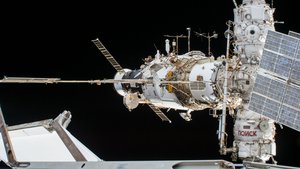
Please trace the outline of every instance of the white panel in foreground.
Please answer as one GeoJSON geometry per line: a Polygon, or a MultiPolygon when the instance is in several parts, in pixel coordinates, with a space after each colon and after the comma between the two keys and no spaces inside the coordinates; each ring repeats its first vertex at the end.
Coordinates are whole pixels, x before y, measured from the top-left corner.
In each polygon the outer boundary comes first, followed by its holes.
{"type": "Polygon", "coordinates": [[[76,146],[84,156],[85,157],[87,161],[103,161],[97,156],[83,144],[73,136],[70,132],[65,129],[66,132],[71,139],[74,143],[76,146]]]}
{"type": "MultiPolygon", "coordinates": [[[[233,169],[234,165],[229,162],[221,160],[203,160],[199,161],[125,161],[107,162],[103,161],[99,162],[42,162],[32,162],[26,169],[233,169]]],[[[15,168],[18,169],[23,169],[25,168],[15,168]]]]}
{"type": "Polygon", "coordinates": [[[16,161],[75,161],[73,157],[59,137],[55,131],[51,132],[47,130],[42,126],[37,127],[11,131],[7,132],[9,133],[12,144],[16,157],[16,161]]]}
{"type": "MultiPolygon", "coordinates": [[[[8,132],[8,139],[11,143],[11,148],[15,156],[16,163],[22,163],[43,162],[51,162],[58,163],[62,162],[90,161],[96,162],[102,160],[92,152],[78,140],[69,132],[58,123],[54,120],[45,120],[45,121],[23,124],[9,127],[8,132]],[[61,126],[58,129],[57,126],[61,126]],[[79,155],[82,155],[82,159],[79,155]]],[[[14,161],[9,161],[6,153],[2,134],[0,134],[0,160],[4,161],[6,164],[17,165],[19,164],[10,164],[14,161]]]]}

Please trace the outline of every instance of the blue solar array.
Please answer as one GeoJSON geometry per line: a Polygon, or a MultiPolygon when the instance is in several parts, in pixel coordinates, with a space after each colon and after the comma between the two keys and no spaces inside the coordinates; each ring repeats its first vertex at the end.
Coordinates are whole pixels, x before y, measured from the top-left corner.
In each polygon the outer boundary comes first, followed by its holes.
{"type": "Polygon", "coordinates": [[[291,36],[280,33],[279,32],[269,31],[267,37],[262,57],[260,63],[259,73],[256,76],[255,84],[254,86],[249,105],[249,109],[253,111],[266,116],[296,130],[300,131],[300,38],[299,40],[300,34],[294,32],[290,32],[291,36]]]}
{"type": "Polygon", "coordinates": [[[292,31],[289,31],[288,35],[291,36],[295,37],[299,39],[300,39],[300,34],[296,32],[292,31]]]}
{"type": "Polygon", "coordinates": [[[294,80],[300,82],[300,39],[296,38],[292,36],[282,34],[282,33],[271,31],[269,31],[267,37],[260,65],[260,68],[270,71],[279,75],[280,76],[294,80]]]}

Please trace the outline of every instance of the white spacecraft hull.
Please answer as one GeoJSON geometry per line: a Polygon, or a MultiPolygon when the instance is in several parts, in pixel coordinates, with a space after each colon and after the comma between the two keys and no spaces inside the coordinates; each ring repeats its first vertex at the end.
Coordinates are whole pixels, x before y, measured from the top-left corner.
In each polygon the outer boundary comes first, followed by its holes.
{"type": "Polygon", "coordinates": [[[162,161],[104,161],[97,156],[86,147],[69,132],[65,128],[69,124],[71,116],[70,112],[66,111],[53,120],[51,119],[8,127],[6,125],[0,108],[0,126],[1,130],[0,141],[0,160],[7,164],[10,167],[14,169],[97,169],[224,169],[247,168],[263,168],[267,167],[272,168],[278,168],[295,169],[291,167],[282,166],[248,162],[243,165],[236,165],[230,162],[223,160],[184,160],[162,161]]]}
{"type": "MultiPolygon", "coordinates": [[[[31,165],[26,168],[35,169],[83,169],[81,168],[88,169],[196,169],[194,168],[201,169],[225,169],[224,164],[228,163],[227,162],[222,160],[203,160],[201,161],[133,161],[121,161],[109,162],[105,161],[97,162],[31,162],[31,165]]],[[[13,169],[23,169],[23,167],[17,167],[13,169]]]]}
{"type": "Polygon", "coordinates": [[[112,162],[104,161],[97,156],[65,129],[70,122],[71,116],[70,112],[65,111],[54,120],[50,119],[36,122],[7,127],[0,108],[0,128],[1,132],[0,137],[0,160],[7,164],[10,168],[17,169],[83,169],[142,169],[190,169],[196,168],[201,169],[224,169],[228,167],[234,167],[232,163],[222,160],[183,161],[116,161],[112,162]]]}

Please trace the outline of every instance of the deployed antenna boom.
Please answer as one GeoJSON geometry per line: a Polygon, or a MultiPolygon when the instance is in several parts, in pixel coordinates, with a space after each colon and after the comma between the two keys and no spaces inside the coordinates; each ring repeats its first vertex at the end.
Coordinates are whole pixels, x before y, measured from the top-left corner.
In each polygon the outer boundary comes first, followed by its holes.
{"type": "MultiPolygon", "coordinates": [[[[147,79],[119,79],[121,80],[113,79],[106,79],[98,80],[100,79],[92,80],[62,80],[59,78],[42,78],[22,77],[5,77],[2,79],[0,79],[0,83],[30,83],[35,84],[33,83],[44,84],[49,84],[68,83],[85,83],[101,85],[102,84],[124,83],[131,83],[146,84],[144,83],[152,84],[153,82],[153,80],[147,79]]],[[[178,81],[180,80],[174,81],[163,80],[159,82],[162,84],[189,84],[194,82],[196,81],[178,81]]],[[[205,81],[200,81],[203,82],[209,83],[211,82],[205,81]]]]}
{"type": "Polygon", "coordinates": [[[110,53],[100,41],[98,38],[94,40],[91,41],[97,46],[97,47],[100,51],[111,64],[118,72],[122,72],[124,71],[122,67],[120,65],[110,53]]]}
{"type": "Polygon", "coordinates": [[[162,121],[169,121],[167,122],[171,123],[171,120],[157,107],[152,104],[149,104],[149,107],[154,111],[156,115],[160,117],[162,121]]]}

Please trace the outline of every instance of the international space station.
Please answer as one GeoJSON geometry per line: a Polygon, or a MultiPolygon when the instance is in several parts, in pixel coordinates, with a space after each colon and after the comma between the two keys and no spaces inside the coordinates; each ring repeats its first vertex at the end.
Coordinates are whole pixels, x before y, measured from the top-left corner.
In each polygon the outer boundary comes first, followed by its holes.
{"type": "MultiPolygon", "coordinates": [[[[158,51],[155,55],[144,58],[144,63],[137,69],[132,69],[123,68],[106,48],[99,39],[91,40],[95,45],[117,71],[113,79],[95,80],[62,80],[58,78],[30,78],[6,77],[0,80],[1,83],[70,83],[113,84],[115,91],[123,97],[123,103],[130,112],[141,104],[147,104],[162,121],[171,123],[171,119],[163,112],[172,109],[177,110],[182,118],[187,121],[192,121],[192,113],[201,113],[201,110],[210,109],[211,115],[219,120],[218,135],[220,154],[225,155],[230,153],[233,161],[239,159],[243,160],[243,168],[295,168],[276,164],[275,122],[281,124],[300,132],[300,34],[292,31],[286,34],[275,31],[273,14],[275,10],[263,0],[243,0],[242,4],[238,4],[233,0],[235,6],[234,13],[234,20],[226,23],[228,28],[225,32],[227,40],[227,47],[226,54],[218,57],[207,55],[200,51],[192,50],[188,47],[188,53],[180,54],[178,48],[178,35],[174,41],[165,39],[165,51],[158,51]],[[227,147],[226,116],[231,116],[234,120],[234,140],[231,147],[227,147]],[[234,50],[234,54],[229,53],[230,47],[234,50]],[[271,159],[271,164],[265,163],[271,159]]],[[[105,168],[127,169],[148,168],[161,169],[182,168],[186,169],[199,168],[238,168],[231,162],[221,160],[185,161],[109,162],[103,161],[87,148],[66,129],[71,120],[71,112],[65,111],[56,118],[42,121],[7,127],[2,112],[0,112],[0,128],[1,132],[0,147],[0,159],[9,166],[16,169],[24,168],[33,169],[62,169],[75,168],[98,169],[105,168]],[[43,144],[50,145],[42,148],[43,144]],[[57,151],[52,151],[55,146],[57,151]]],[[[191,33],[191,29],[189,27],[187,37],[189,46],[191,33]]],[[[210,37],[217,37],[216,33],[210,37]]]]}

